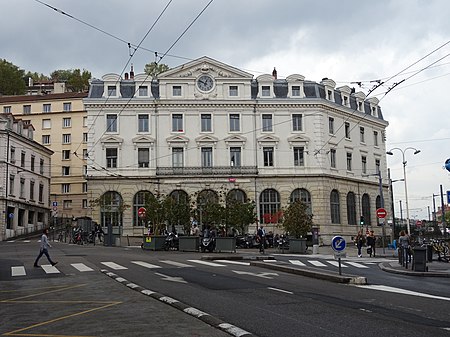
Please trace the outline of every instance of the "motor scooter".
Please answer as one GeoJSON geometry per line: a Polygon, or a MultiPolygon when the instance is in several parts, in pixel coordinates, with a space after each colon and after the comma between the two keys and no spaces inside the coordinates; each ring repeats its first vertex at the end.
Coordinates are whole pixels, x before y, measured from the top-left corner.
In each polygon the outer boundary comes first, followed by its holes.
{"type": "Polygon", "coordinates": [[[179,241],[178,234],[171,232],[166,236],[164,246],[164,250],[178,250],[179,248],[179,241]]]}
{"type": "Polygon", "coordinates": [[[210,236],[208,237],[203,237],[201,243],[201,251],[204,252],[207,250],[210,252],[213,252],[215,248],[216,244],[216,240],[215,237],[210,236]]]}

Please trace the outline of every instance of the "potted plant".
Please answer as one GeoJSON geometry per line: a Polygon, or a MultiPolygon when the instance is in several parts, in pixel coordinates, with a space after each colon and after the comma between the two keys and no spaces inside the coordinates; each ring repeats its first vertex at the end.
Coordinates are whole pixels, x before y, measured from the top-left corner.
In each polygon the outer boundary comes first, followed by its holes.
{"type": "Polygon", "coordinates": [[[281,226],[284,230],[289,236],[289,253],[306,253],[307,246],[306,245],[306,239],[307,233],[311,230],[313,223],[313,215],[308,212],[308,205],[307,205],[301,201],[296,201],[288,205],[283,211],[283,216],[281,226]]]}

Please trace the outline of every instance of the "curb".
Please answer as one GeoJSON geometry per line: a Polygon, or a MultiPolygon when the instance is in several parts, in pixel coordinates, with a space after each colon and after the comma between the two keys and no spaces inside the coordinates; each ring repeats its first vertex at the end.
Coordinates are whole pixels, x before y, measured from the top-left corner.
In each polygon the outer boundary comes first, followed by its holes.
{"type": "Polygon", "coordinates": [[[209,314],[170,297],[148,289],[146,289],[136,284],[132,283],[116,274],[104,269],[100,269],[101,272],[109,277],[133,290],[137,291],[145,295],[153,298],[171,306],[192,316],[215,328],[223,331],[235,337],[257,337],[257,336],[240,328],[214,317],[209,314]]]}
{"type": "Polygon", "coordinates": [[[341,275],[337,275],[321,271],[317,271],[309,269],[294,268],[287,266],[273,264],[269,264],[262,262],[257,262],[251,261],[249,265],[268,269],[275,270],[298,275],[315,278],[338,283],[350,284],[365,285],[367,284],[367,277],[358,276],[346,275],[348,276],[341,275]]]}
{"type": "Polygon", "coordinates": [[[439,272],[435,271],[427,272],[419,272],[411,270],[404,269],[398,269],[391,267],[389,263],[383,262],[379,264],[379,268],[382,270],[386,272],[411,276],[426,277],[441,277],[448,278],[450,277],[450,273],[448,272],[439,272]]]}

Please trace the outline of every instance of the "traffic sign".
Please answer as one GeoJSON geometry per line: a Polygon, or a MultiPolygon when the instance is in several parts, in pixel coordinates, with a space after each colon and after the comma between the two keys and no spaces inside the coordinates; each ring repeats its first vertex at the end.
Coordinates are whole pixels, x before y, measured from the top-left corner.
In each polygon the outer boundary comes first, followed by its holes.
{"type": "Polygon", "coordinates": [[[138,210],[138,216],[142,218],[145,217],[146,213],[146,209],[144,207],[140,207],[138,210]]]}
{"type": "Polygon", "coordinates": [[[343,252],[346,247],[346,243],[345,239],[341,236],[334,236],[332,240],[331,245],[332,249],[336,252],[343,252]]]}
{"type": "Polygon", "coordinates": [[[376,211],[376,214],[377,218],[383,219],[387,216],[387,212],[386,209],[382,208],[378,208],[376,211]]]}
{"type": "Polygon", "coordinates": [[[448,191],[447,192],[447,203],[450,204],[450,190],[448,191]]]}
{"type": "Polygon", "coordinates": [[[53,201],[52,204],[53,207],[57,207],[58,205],[57,201],[53,201]]]}
{"type": "Polygon", "coordinates": [[[416,226],[420,227],[421,225],[422,227],[422,221],[421,220],[417,220],[416,222],[416,226]]]}

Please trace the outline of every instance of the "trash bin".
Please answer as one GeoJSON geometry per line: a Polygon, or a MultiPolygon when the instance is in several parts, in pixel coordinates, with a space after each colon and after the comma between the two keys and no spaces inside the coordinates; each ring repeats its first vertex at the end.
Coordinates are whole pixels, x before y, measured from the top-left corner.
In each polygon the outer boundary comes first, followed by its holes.
{"type": "Polygon", "coordinates": [[[432,262],[433,258],[433,246],[431,245],[427,245],[427,262],[432,262]]]}
{"type": "Polygon", "coordinates": [[[413,258],[414,256],[412,269],[415,271],[420,272],[426,272],[427,270],[426,261],[427,263],[427,248],[425,247],[413,247],[413,258]]]}

